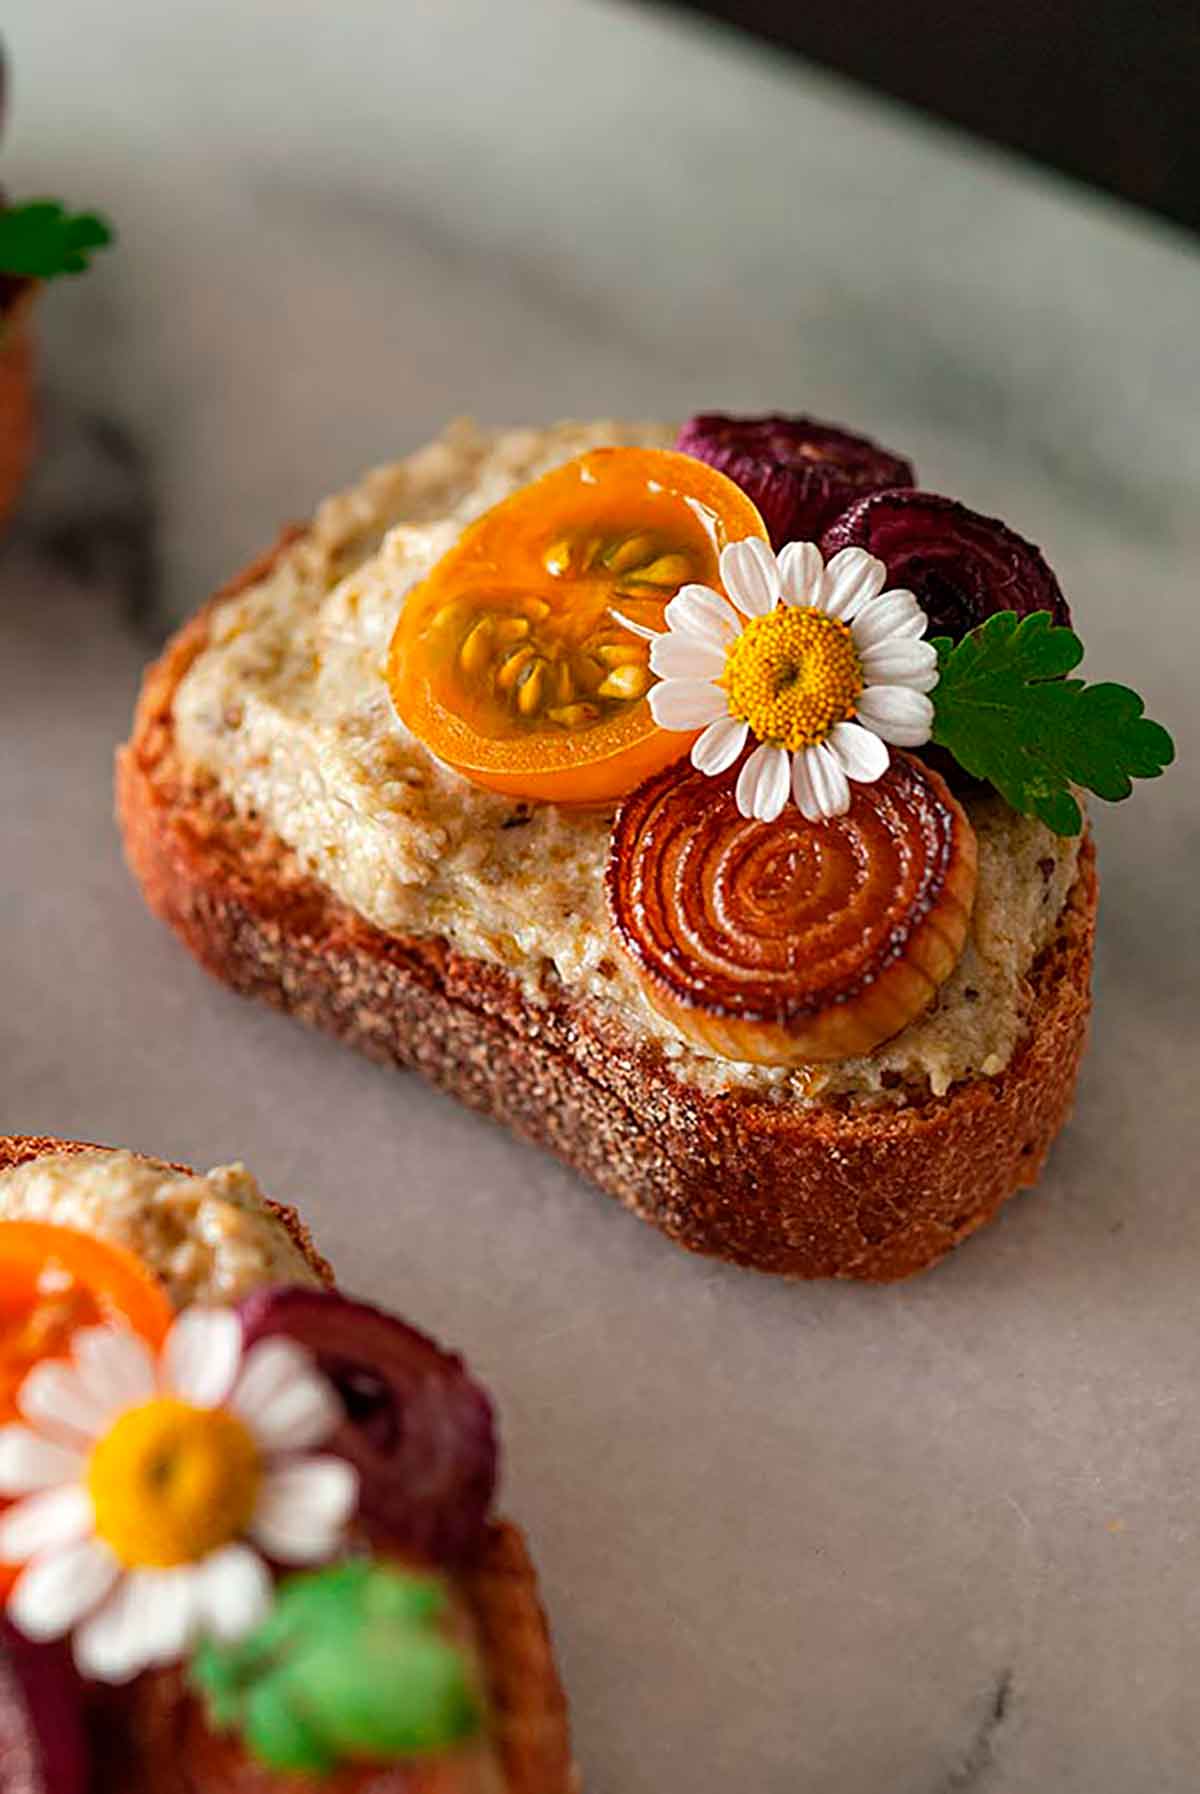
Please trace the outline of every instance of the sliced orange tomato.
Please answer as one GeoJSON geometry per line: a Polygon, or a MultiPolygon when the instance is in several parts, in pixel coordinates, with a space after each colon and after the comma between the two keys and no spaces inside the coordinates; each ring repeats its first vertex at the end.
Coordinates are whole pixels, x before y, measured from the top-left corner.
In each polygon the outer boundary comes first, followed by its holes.
{"type": "MultiPolygon", "coordinates": [[[[9,1422],[18,1414],[16,1398],[23,1379],[39,1360],[64,1356],[77,1329],[100,1324],[126,1325],[157,1350],[174,1319],[171,1304],[161,1284],[134,1254],[80,1230],[42,1222],[4,1221],[0,1223],[0,1422],[9,1422]]],[[[0,1564],[0,1597],[11,1587],[20,1567],[0,1564]]]]}
{"type": "Polygon", "coordinates": [[[661,631],[666,603],[686,583],[717,585],[719,552],[729,541],[768,535],[756,507],[728,477],[689,456],[666,450],[609,448],[590,451],[525,487],[475,521],[409,597],[392,637],[386,673],[396,712],[435,755],[479,785],[520,797],[586,806],[612,802],[688,751],[695,735],[660,730],[649,712],[648,642],[624,626],[621,617],[661,631]]]}
{"type": "Polygon", "coordinates": [[[75,1331],[84,1326],[108,1324],[129,1326],[155,1349],[161,1344],[172,1321],[172,1307],[162,1286],[134,1254],[82,1231],[48,1223],[24,1221],[0,1221],[0,1421],[10,1420],[16,1412],[15,1394],[29,1369],[42,1358],[64,1356],[75,1331]]]}

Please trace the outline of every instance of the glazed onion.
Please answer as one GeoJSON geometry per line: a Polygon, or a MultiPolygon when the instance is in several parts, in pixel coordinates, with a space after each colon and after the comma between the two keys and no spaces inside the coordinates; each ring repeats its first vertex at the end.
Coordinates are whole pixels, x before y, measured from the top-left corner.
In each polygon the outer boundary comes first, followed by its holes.
{"type": "Polygon", "coordinates": [[[893,752],[890,768],[875,784],[856,783],[847,815],[810,824],[793,805],[771,824],[744,819],[735,805],[736,768],[720,779],[672,767],[650,779],[624,803],[614,826],[607,876],[610,913],[617,937],[632,961],[649,1003],[689,1039],[724,1058],[770,1064],[841,1059],[868,1053],[926,1010],[963,951],[976,888],[976,842],[970,823],[939,775],[909,755],[893,752]]]}

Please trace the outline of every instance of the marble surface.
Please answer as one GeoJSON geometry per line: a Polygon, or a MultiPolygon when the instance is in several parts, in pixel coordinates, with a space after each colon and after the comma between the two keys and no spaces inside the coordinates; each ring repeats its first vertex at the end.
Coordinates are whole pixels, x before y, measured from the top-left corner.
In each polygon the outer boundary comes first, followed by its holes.
{"type": "Polygon", "coordinates": [[[1195,759],[1200,460],[1200,256],[1180,238],[736,41],[636,7],[540,0],[161,5],[121,0],[103,10],[9,0],[4,22],[16,73],[5,181],[102,202],[121,223],[121,252],[43,305],[47,454],[0,562],[0,1127],[118,1141],[204,1164],[242,1156],[275,1192],[299,1200],[348,1284],[391,1303],[466,1350],[501,1401],[507,1447],[505,1505],[527,1525],[543,1570],[589,1794],[713,1794],[736,1781],[759,1794],[1183,1794],[1200,1780],[1200,1398],[1195,759]],[[325,491],[468,409],[499,420],[618,410],[668,413],[717,404],[790,406],[850,420],[914,455],[928,482],[1002,514],[1048,548],[1087,635],[1091,671],[1134,681],[1180,741],[1177,771],[1097,821],[1105,890],[1095,1035],[1074,1119],[1040,1188],[933,1274],[904,1288],[790,1287],[688,1259],[555,1166],[409,1080],[370,1066],[211,985],[139,907],[110,820],[110,765],[152,636],[325,491]]]}

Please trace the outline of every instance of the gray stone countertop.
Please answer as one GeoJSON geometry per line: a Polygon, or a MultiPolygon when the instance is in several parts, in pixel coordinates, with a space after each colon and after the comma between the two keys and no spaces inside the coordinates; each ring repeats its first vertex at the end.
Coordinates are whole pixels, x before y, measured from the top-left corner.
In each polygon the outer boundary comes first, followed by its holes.
{"type": "Polygon", "coordinates": [[[637,7],[548,0],[157,5],[9,2],[5,22],[16,77],[5,183],[105,205],[123,241],[90,278],[44,297],[46,456],[0,559],[0,1128],[117,1141],[204,1165],[242,1157],[276,1194],[298,1201],[347,1282],[462,1347],[496,1393],[506,1436],[505,1506],[527,1526],[545,1579],[588,1794],[962,1794],[1183,1794],[1200,1784],[1200,1403],[1196,792],[1200,443],[1200,256],[1180,237],[737,41],[637,7]],[[791,1287],[689,1259],[536,1154],[410,1080],[371,1066],[212,985],[143,912],[123,869],[111,819],[110,766],[152,638],[317,498],[465,411],[511,421],[600,413],[672,414],[717,406],[800,409],[846,421],[913,455],[925,478],[1041,541],[1073,601],[1094,675],[1128,679],[1178,735],[1179,766],[1097,821],[1104,891],[1094,1036],[1073,1120],[1040,1187],[931,1275],[899,1288],[791,1287]]]}

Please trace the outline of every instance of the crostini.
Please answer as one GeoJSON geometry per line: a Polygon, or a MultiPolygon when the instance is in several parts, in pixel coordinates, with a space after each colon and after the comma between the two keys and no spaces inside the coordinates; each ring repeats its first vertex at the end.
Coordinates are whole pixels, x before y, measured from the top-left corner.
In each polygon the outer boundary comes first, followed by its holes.
{"type": "MultiPolygon", "coordinates": [[[[22,204],[15,202],[0,188],[0,526],[13,508],[32,464],[36,434],[32,313],[39,284],[59,276],[84,272],[92,254],[112,241],[111,229],[104,219],[92,212],[72,214],[56,201],[41,199],[22,204]]],[[[0,45],[0,136],[5,128],[7,109],[7,67],[3,49],[0,45]]]]}
{"type": "Polygon", "coordinates": [[[572,1784],[565,1703],[521,1532],[492,1513],[497,1449],[490,1401],[459,1360],[390,1314],[342,1295],[296,1212],[265,1199],[240,1165],[196,1175],[183,1167],[58,1139],[0,1138],[0,1268],[3,1286],[0,1457],[0,1760],[17,1769],[22,1794],[451,1794],[566,1794],[572,1784]]]}
{"type": "Polygon", "coordinates": [[[1170,760],[1170,740],[1126,688],[1068,677],[1082,653],[1060,586],[1039,552],[1005,525],[915,486],[910,463],[864,438],[803,418],[700,415],[683,427],[602,423],[491,433],[466,425],[329,502],[208,603],[148,671],[116,787],[128,859],[149,904],[217,977],[429,1079],[547,1147],[686,1248],[782,1275],[895,1279],[929,1266],[1035,1178],[1069,1110],[1086,1033],[1097,885],[1082,789],[1117,798],[1170,760]]]}

